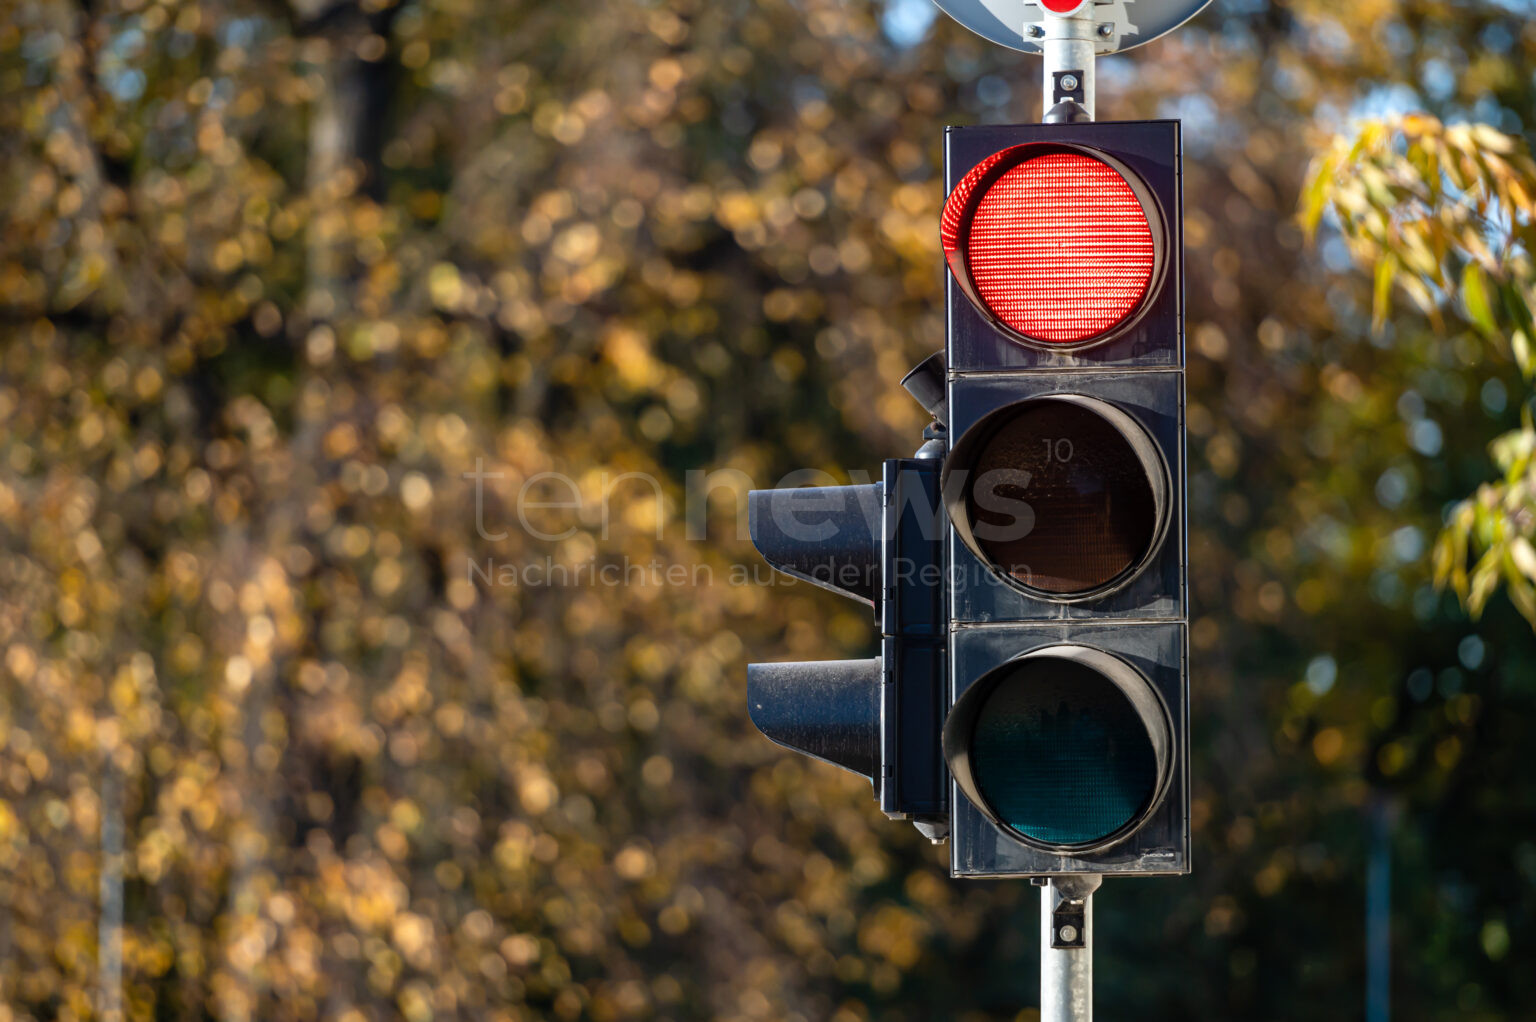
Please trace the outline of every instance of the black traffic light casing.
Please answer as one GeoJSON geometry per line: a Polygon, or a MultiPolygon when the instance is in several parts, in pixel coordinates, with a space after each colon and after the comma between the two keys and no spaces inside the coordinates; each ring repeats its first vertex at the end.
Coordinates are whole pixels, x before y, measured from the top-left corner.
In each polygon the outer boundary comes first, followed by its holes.
{"type": "Polygon", "coordinates": [[[1034,597],[1018,589],[966,547],[954,529],[950,591],[952,616],[956,622],[1031,620],[1177,619],[1183,617],[1185,589],[1183,457],[1183,374],[1175,371],[1118,369],[1087,372],[1027,371],[967,376],[953,382],[953,436],[962,440],[989,416],[1003,412],[1023,400],[1067,393],[1096,399],[1128,413],[1154,442],[1169,471],[1168,504],[1164,535],[1149,563],[1122,587],[1101,597],[1071,602],[1034,597]]]}
{"type": "Polygon", "coordinates": [[[1055,851],[1025,843],[994,822],[959,789],[954,792],[951,825],[951,872],[958,877],[1036,876],[1075,873],[1118,874],[1177,874],[1189,871],[1187,810],[1188,800],[1186,681],[1184,675],[1186,631],[1181,622],[1126,624],[1073,624],[1040,622],[1026,625],[958,629],[952,638],[953,675],[967,687],[1021,656],[1065,645],[1079,645],[1110,653],[1144,677],[1165,706],[1172,739],[1168,775],[1159,793],[1157,806],[1131,834],[1102,848],[1081,852],[1055,851]]]}
{"type": "MultiPolygon", "coordinates": [[[[894,818],[908,818],[937,825],[948,814],[948,778],[943,759],[940,730],[933,725],[944,716],[947,683],[946,656],[947,623],[942,570],[944,529],[940,493],[940,457],[886,460],[883,474],[883,575],[880,773],[876,786],[882,811],[894,818]]],[[[931,453],[942,453],[942,441],[935,440],[931,453]]],[[[941,829],[932,826],[927,832],[936,837],[941,829]]]]}
{"type": "MultiPolygon", "coordinates": [[[[880,482],[861,485],[752,491],[749,498],[749,529],[754,543],[770,565],[785,573],[871,604],[881,632],[879,656],[868,660],[749,664],[748,710],[759,731],[777,743],[869,777],[879,806],[891,818],[912,820],[930,838],[941,839],[948,827],[948,786],[938,725],[945,708],[947,639],[942,564],[945,533],[939,496],[944,431],[937,427],[915,457],[885,461],[880,482]]],[[[943,392],[935,386],[931,398],[937,403],[943,392]]],[[[933,375],[942,381],[942,359],[933,375]]]]}
{"type": "Polygon", "coordinates": [[[1184,336],[1179,125],[1173,121],[950,128],[946,135],[946,186],[952,197],[970,172],[1004,150],[1023,145],[1087,154],[1108,163],[1134,182],[1144,207],[1150,205],[1161,261],[1136,313],[1118,333],[1099,343],[1060,345],[1021,339],[983,310],[951,266],[947,279],[948,406],[951,452],[944,474],[948,529],[950,712],[945,745],[951,771],[951,871],[954,876],[985,877],[1071,874],[1175,874],[1189,871],[1189,842],[1186,469],[1184,431],[1184,336]],[[1022,402],[1075,401],[1102,410],[1138,438],[1152,478],[1162,473],[1155,541],[1136,569],[1083,595],[1042,592],[1021,581],[1035,576],[1001,569],[982,556],[965,513],[964,482],[975,453],[1022,402]],[[1141,699],[1160,755],[1152,797],[1130,824],[1101,839],[1068,843],[1032,838],[994,821],[1001,817],[971,776],[970,710],[995,678],[1055,649],[1081,648],[1125,674],[1141,699]]]}
{"type": "Polygon", "coordinates": [[[1132,329],[1103,343],[1058,350],[1021,344],[998,329],[967,297],[953,273],[947,273],[947,322],[946,361],[951,374],[1051,368],[1162,367],[1181,370],[1184,364],[1183,323],[1182,218],[1179,131],[1178,121],[1147,121],[964,127],[945,130],[946,193],[952,190],[975,167],[996,153],[1017,145],[1064,143],[1111,156],[1145,183],[1161,210],[1167,250],[1168,271],[1132,329]]]}
{"type": "Polygon", "coordinates": [[[1187,561],[1181,179],[1177,121],[951,128],[946,135],[947,198],[941,235],[948,268],[946,349],[902,382],[937,419],[915,458],[887,460],[879,484],[752,492],[749,521],[754,544],[774,568],[870,604],[881,635],[880,656],[866,660],[748,666],[751,719],[771,740],[869,777],[881,810],[951,844],[951,873],[961,877],[1183,873],[1189,864],[1187,561]]]}

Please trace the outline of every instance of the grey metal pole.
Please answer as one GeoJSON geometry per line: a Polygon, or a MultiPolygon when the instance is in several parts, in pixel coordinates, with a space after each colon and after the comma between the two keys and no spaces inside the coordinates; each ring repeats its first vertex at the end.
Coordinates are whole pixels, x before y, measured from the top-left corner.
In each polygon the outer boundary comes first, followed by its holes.
{"type": "Polygon", "coordinates": [[[1093,1014],[1092,959],[1093,918],[1092,895],[1102,882],[1102,877],[1095,875],[1053,877],[1041,886],[1041,1022],[1091,1022],[1093,1014]]]}
{"type": "MultiPolygon", "coordinates": [[[[1092,896],[1102,882],[1102,876],[1089,874],[1037,879],[1041,886],[1041,943],[1040,974],[1041,1022],[1091,1022],[1093,1014],[1092,954],[1093,915],[1092,896]]],[[[1094,3],[1085,3],[1070,16],[1060,17],[1046,13],[1039,24],[1030,26],[1029,34],[1039,39],[1043,58],[1042,98],[1046,121],[1094,119],[1096,91],[1094,63],[1101,26],[1094,17],[1094,3]],[[1069,97],[1080,109],[1056,105],[1069,97]]]]}
{"type": "Polygon", "coordinates": [[[1377,794],[1369,804],[1368,819],[1371,830],[1366,877],[1366,1022],[1390,1022],[1391,925],[1391,846],[1394,811],[1386,796],[1377,794]]]}
{"type": "Polygon", "coordinates": [[[1086,112],[1089,120],[1094,118],[1096,89],[1094,65],[1099,26],[1094,16],[1094,3],[1084,4],[1070,16],[1063,17],[1045,13],[1038,26],[1043,59],[1043,107],[1048,114],[1056,104],[1060,95],[1081,92],[1077,102],[1086,112]]]}

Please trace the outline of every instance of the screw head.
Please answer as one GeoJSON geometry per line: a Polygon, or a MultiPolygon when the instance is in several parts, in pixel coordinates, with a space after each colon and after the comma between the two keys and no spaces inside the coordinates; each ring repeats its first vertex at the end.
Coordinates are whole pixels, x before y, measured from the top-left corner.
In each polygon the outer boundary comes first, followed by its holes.
{"type": "Polygon", "coordinates": [[[1059,928],[1058,934],[1059,938],[1062,943],[1075,943],[1078,938],[1078,931],[1076,927],[1070,924],[1065,924],[1059,928]]]}
{"type": "Polygon", "coordinates": [[[1044,29],[1042,25],[1036,24],[1027,25],[1027,35],[1036,38],[1043,37],[1044,33],[1044,29]]]}
{"type": "Polygon", "coordinates": [[[1113,33],[1113,24],[1109,23],[1102,23],[1097,26],[1097,32],[1099,36],[1106,38],[1110,37],[1113,33]]]}
{"type": "Polygon", "coordinates": [[[1064,74],[1059,80],[1059,85],[1062,90],[1070,92],[1076,90],[1079,85],[1079,80],[1075,75],[1069,74],[1064,74]]]}

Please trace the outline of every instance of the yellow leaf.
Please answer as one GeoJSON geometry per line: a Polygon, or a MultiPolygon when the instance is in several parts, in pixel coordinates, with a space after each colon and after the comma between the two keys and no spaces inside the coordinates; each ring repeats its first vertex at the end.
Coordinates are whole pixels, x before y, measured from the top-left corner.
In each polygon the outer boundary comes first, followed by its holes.
{"type": "Polygon", "coordinates": [[[1527,577],[1536,580],[1536,552],[1529,540],[1522,536],[1515,539],[1510,545],[1510,554],[1516,568],[1527,577]]]}
{"type": "Polygon", "coordinates": [[[1461,284],[1461,295],[1470,320],[1484,335],[1491,337],[1497,336],[1498,330],[1489,301],[1485,279],[1481,269],[1476,263],[1468,263],[1464,269],[1461,284]]]}
{"type": "Polygon", "coordinates": [[[1376,266],[1372,314],[1372,330],[1379,330],[1383,326],[1388,311],[1391,287],[1398,267],[1398,259],[1394,254],[1388,253],[1381,257],[1376,266]]]}

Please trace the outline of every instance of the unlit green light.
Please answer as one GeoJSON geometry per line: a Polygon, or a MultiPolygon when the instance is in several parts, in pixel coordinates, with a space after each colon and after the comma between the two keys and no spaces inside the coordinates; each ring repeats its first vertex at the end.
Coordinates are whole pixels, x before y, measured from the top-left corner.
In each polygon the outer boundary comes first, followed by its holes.
{"type": "Polygon", "coordinates": [[[1143,722],[1128,699],[1113,682],[1086,665],[1057,660],[1029,661],[998,683],[979,711],[973,736],[972,761],[977,788],[1003,822],[1026,837],[1046,844],[1083,845],[1102,841],[1140,816],[1152,799],[1157,785],[1157,758],[1143,722]]]}

